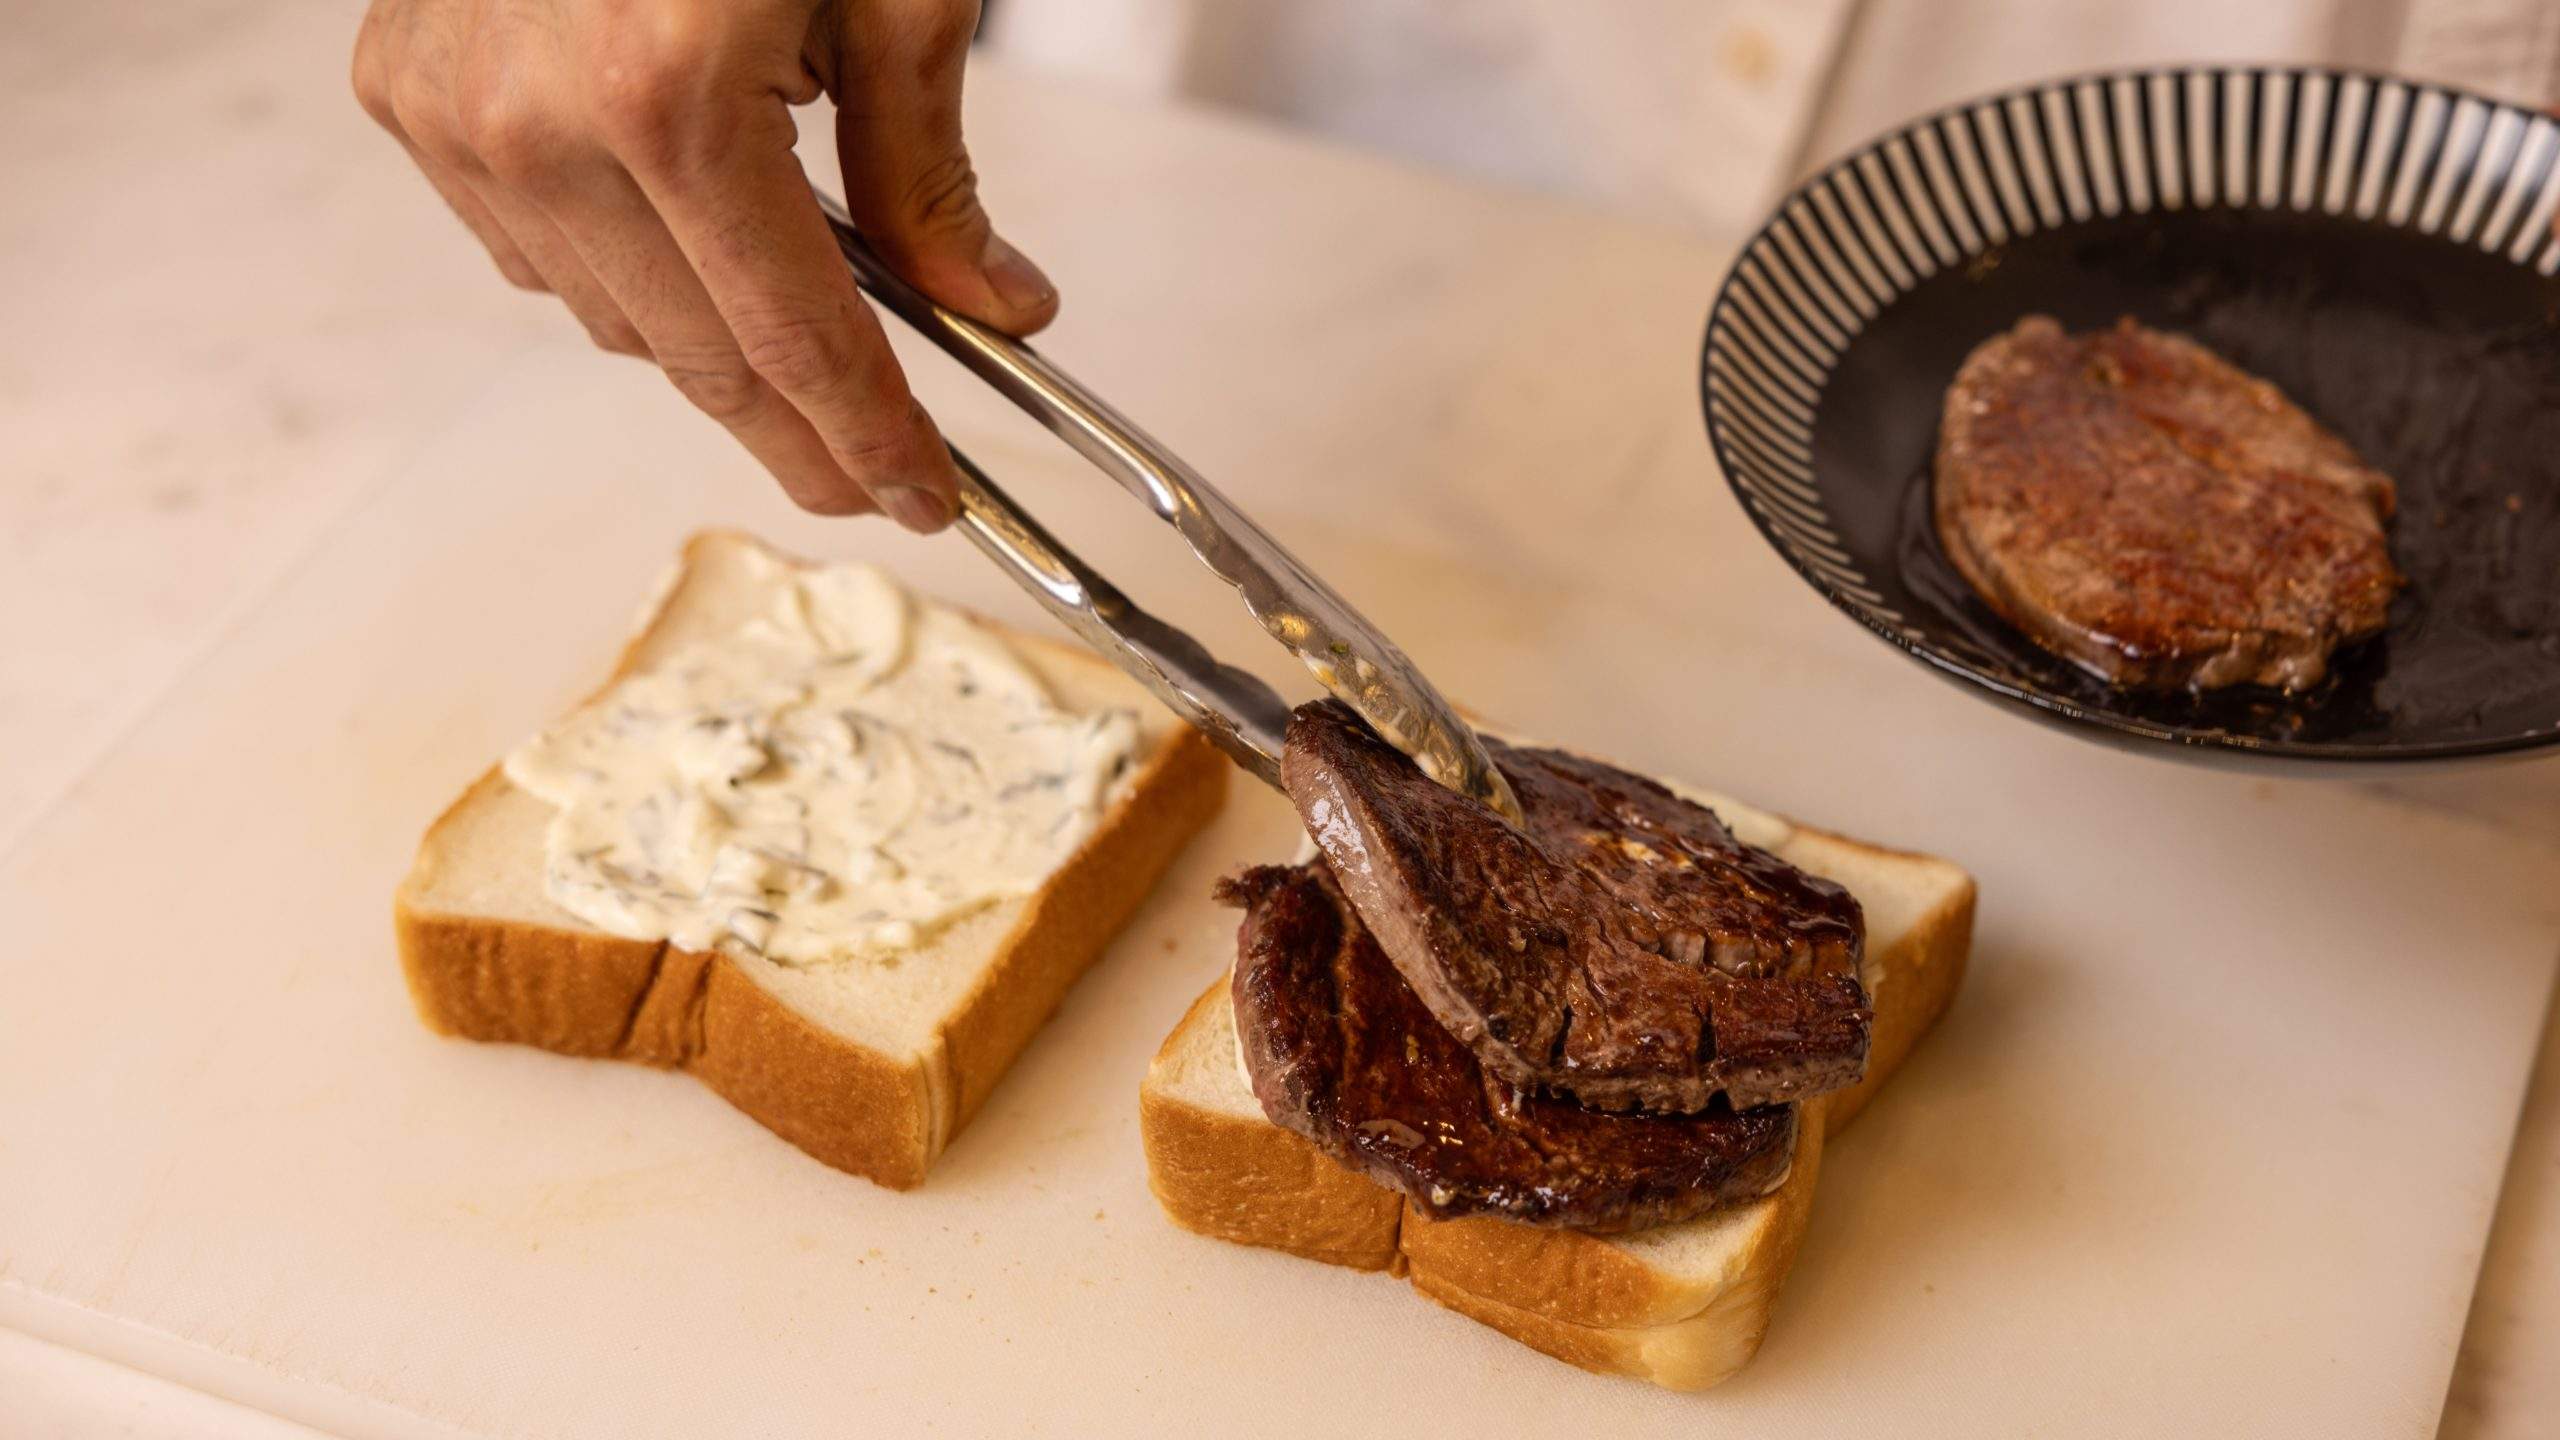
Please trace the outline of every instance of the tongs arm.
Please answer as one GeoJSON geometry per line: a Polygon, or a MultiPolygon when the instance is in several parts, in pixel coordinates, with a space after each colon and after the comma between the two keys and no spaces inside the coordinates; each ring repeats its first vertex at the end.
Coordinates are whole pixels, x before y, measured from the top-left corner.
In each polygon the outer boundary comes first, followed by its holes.
{"type": "MultiPolygon", "coordinates": [[[[938,305],[895,274],[857,231],[841,205],[821,192],[818,200],[861,287],[1115,480],[1180,533],[1203,565],[1238,590],[1251,614],[1331,691],[1436,779],[1518,820],[1518,802],[1473,732],[1403,654],[1328,586],[1179,458],[1028,345],[938,305]]],[[[1287,706],[1246,672],[1218,663],[1191,637],[1141,611],[1071,554],[954,450],[963,479],[960,525],[966,535],[1054,613],[1264,780],[1275,784],[1287,706]]]]}

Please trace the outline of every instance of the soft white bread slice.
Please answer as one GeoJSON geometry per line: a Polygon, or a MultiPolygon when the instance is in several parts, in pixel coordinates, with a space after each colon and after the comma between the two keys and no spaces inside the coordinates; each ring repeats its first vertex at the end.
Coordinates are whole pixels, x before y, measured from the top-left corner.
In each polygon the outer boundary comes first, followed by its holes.
{"type": "MultiPolygon", "coordinates": [[[[1007,642],[1071,711],[1123,706],[1140,715],[1142,753],[1132,779],[1093,834],[1034,894],[981,908],[893,961],[856,960],[806,967],[694,952],[599,932],[554,904],[544,892],[544,834],[553,809],[492,769],[432,825],[395,900],[396,930],[410,990],[423,1021],[442,1033],[687,1069],[751,1117],[824,1162],[900,1189],[917,1184],[1081,972],[1099,956],[1182,846],[1221,806],[1229,767],[1216,750],[1110,665],[1079,649],[1009,632],[1007,642]]],[[[696,535],[614,670],[617,678],[697,641],[725,635],[773,603],[773,553],[744,535],[696,535]]]]}
{"type": "Polygon", "coordinates": [[[1265,1118],[1239,1066],[1227,977],[1205,991],[1163,1045],[1141,1088],[1142,1130],[1153,1191],[1175,1222],[1203,1234],[1359,1268],[1405,1274],[1423,1294],[1549,1354],[1587,1369],[1632,1375],[1676,1389],[1701,1389],[1732,1375],[1754,1354],[1804,1229],[1825,1143],[1855,1117],[1945,1010],[1961,977],[1969,948],[1975,888],[1965,871],[1940,859],[1889,850],[1793,824],[1714,794],[1683,791],[1713,809],[1744,839],[1844,885],[1862,902],[1868,933],[1863,972],[1876,1012],[1866,1076],[1859,1085],[1805,1104],[1790,1174],[1774,1194],[1679,1225],[1606,1238],[1488,1218],[1434,1222],[1265,1118]]]}

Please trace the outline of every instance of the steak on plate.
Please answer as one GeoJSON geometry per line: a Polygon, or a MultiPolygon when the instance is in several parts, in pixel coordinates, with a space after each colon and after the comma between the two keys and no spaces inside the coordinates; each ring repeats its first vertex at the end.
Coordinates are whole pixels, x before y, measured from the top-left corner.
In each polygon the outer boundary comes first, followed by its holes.
{"type": "Polygon", "coordinates": [[[2247,374],[2192,340],[2123,320],[2110,329],[2072,336],[2050,317],[2032,316],[1973,350],[1946,395],[1936,456],[1934,510],[1938,538],[1957,568],[1993,609],[2043,647],[2123,687],[2202,689],[2249,683],[2300,689],[2320,681],[2337,646],[2380,631],[2401,578],[2389,556],[2384,526],[2395,505],[2394,484],[2267,382],[2247,374]]]}

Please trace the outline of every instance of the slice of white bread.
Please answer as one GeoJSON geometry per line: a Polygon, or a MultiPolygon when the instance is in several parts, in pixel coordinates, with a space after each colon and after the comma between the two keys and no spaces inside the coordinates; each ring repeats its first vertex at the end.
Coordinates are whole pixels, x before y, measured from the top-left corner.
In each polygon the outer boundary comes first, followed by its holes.
{"type": "MultiPolygon", "coordinates": [[[[544,835],[553,809],[492,768],[433,823],[394,902],[400,953],[418,1014],[437,1032],[686,1069],[753,1118],[825,1163],[897,1188],[911,1187],[970,1118],[1073,981],[1099,956],[1183,845],[1222,805],[1229,766],[1213,747],[1110,665],[1080,649],[1008,631],[1007,642],[1070,711],[1122,706],[1139,714],[1142,751],[1130,782],[1095,831],[1037,893],[979,909],[893,961],[856,960],[806,967],[688,951],[599,932],[552,902],[544,890],[544,835]]],[[[617,678],[697,641],[724,636],[773,602],[774,554],[744,535],[697,534],[617,663],[617,678]]]]}
{"type": "Polygon", "coordinates": [[[1857,1115],[1949,1005],[1969,955],[1975,887],[1963,869],[1937,858],[1893,851],[1794,824],[1710,793],[1682,791],[1718,812],[1741,838],[1845,886],[1862,902],[1868,933],[1863,972],[1876,1012],[1866,1075],[1859,1085],[1804,1104],[1790,1174],[1774,1194],[1679,1225],[1606,1238],[1485,1217],[1434,1222],[1265,1117],[1239,1066],[1228,977],[1202,994],[1162,1046],[1141,1087],[1142,1132],[1154,1194],[1175,1222],[1203,1234],[1357,1268],[1405,1275],[1423,1294],[1548,1354],[1590,1370],[1631,1375],[1675,1389],[1702,1389],[1731,1376],[1755,1353],[1806,1223],[1825,1143],[1857,1115]]]}

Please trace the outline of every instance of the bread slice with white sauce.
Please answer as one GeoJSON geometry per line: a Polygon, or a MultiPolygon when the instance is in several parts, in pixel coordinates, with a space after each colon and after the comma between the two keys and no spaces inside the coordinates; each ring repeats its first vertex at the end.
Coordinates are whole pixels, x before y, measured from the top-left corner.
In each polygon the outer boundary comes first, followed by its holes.
{"type": "Polygon", "coordinates": [[[1480,1217],[1435,1222],[1266,1118],[1239,1064],[1228,974],[1221,974],[1166,1039],[1141,1086],[1142,1131],[1152,1189],[1172,1220],[1201,1234],[1355,1268],[1400,1274],[1431,1298],[1541,1351],[1592,1371],[1626,1374],[1677,1390],[1704,1389],[1732,1375],[1755,1353],[1807,1222],[1825,1145],[1856,1117],[1949,1005],[1969,955],[1975,888],[1965,871],[1943,860],[1879,847],[1795,824],[1715,794],[1681,789],[1722,817],[1739,838],[1847,887],[1864,908],[1867,936],[1861,973],[1876,1012],[1865,1076],[1858,1085],[1804,1103],[1789,1176],[1773,1194],[1678,1225],[1607,1237],[1480,1217]]]}
{"type": "MultiPolygon", "coordinates": [[[[897,956],[795,967],[752,955],[695,952],[602,932],[557,905],[545,891],[545,832],[554,810],[493,767],[433,823],[394,902],[399,951],[419,1016],[439,1033],[683,1069],[816,1159],[896,1188],[912,1187],[971,1117],[1077,976],[1099,957],[1182,847],[1221,807],[1230,766],[1210,745],[1109,664],[1078,648],[1006,631],[1004,641],[1071,713],[1123,706],[1141,717],[1135,765],[1094,829],[1035,893],[986,905],[897,956]]],[[[616,679],[734,630],[772,603],[776,555],[748,537],[711,531],[693,538],[616,665],[616,679]]]]}

